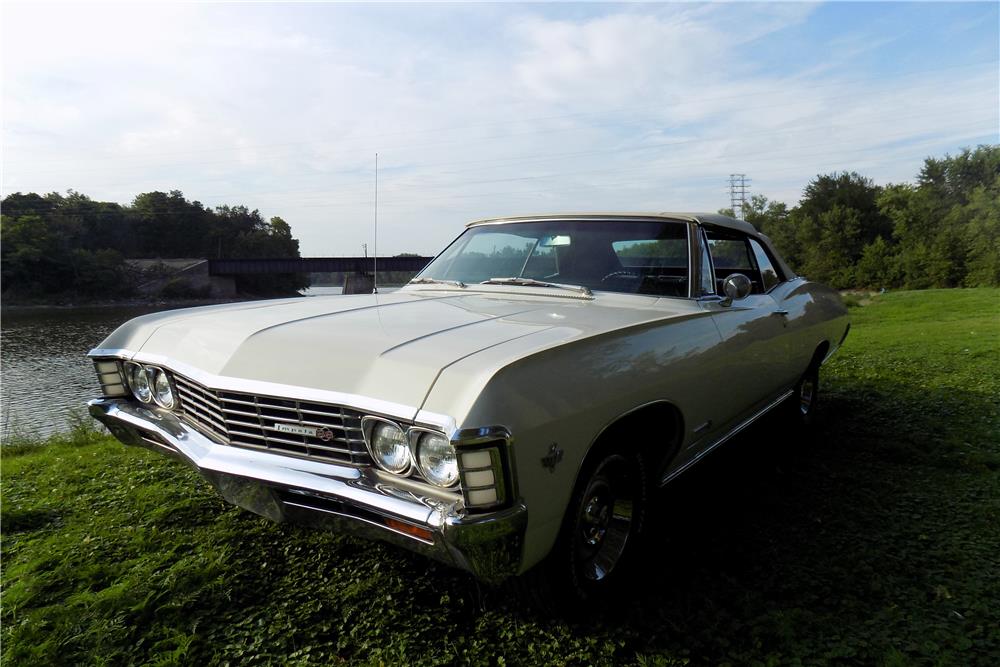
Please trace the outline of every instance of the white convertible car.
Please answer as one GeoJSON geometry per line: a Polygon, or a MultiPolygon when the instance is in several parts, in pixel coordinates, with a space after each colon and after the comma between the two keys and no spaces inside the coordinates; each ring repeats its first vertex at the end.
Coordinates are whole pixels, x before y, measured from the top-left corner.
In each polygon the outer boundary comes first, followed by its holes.
{"type": "Polygon", "coordinates": [[[745,222],[709,213],[549,215],[476,221],[405,287],[392,293],[260,301],[143,315],[123,325],[91,352],[104,396],[89,403],[90,412],[122,442],[172,454],[195,468],[230,502],[275,520],[301,521],[387,540],[495,581],[536,568],[582,599],[602,591],[634,547],[651,489],[663,485],[774,407],[786,410],[790,422],[808,420],[815,407],[819,366],[843,343],[850,325],[837,293],[792,273],[766,238],[745,222]]]}

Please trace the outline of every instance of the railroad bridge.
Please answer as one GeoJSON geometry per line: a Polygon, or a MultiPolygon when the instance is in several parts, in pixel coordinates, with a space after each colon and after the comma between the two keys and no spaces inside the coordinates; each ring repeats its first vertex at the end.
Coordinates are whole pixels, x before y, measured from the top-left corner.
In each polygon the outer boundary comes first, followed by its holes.
{"type": "MultiPolygon", "coordinates": [[[[212,259],[207,260],[209,277],[226,279],[239,275],[252,275],[298,273],[344,273],[344,294],[363,293],[371,292],[374,285],[373,272],[376,266],[376,259],[372,257],[331,257],[325,258],[310,257],[302,258],[212,259]]],[[[433,258],[418,256],[377,257],[377,267],[380,274],[387,272],[402,272],[414,274],[421,270],[433,258]]]]}
{"type": "MultiPolygon", "coordinates": [[[[305,258],[214,259],[208,259],[208,271],[210,275],[219,276],[250,275],[292,273],[313,273],[326,272],[371,274],[375,267],[375,257],[335,257],[325,258],[309,257],[305,258]]],[[[433,258],[417,256],[377,257],[377,267],[380,272],[397,271],[417,273],[433,258]]]]}
{"type": "MultiPolygon", "coordinates": [[[[344,275],[344,293],[371,293],[373,286],[373,274],[375,259],[371,257],[342,257],[322,258],[301,258],[206,259],[202,258],[138,259],[125,260],[141,273],[152,274],[149,279],[137,287],[142,294],[159,295],[172,284],[182,284],[187,290],[200,291],[217,299],[236,296],[235,276],[298,273],[339,273],[344,275]]],[[[377,257],[377,267],[381,278],[392,272],[396,281],[418,272],[433,258],[416,256],[377,257]]]]}

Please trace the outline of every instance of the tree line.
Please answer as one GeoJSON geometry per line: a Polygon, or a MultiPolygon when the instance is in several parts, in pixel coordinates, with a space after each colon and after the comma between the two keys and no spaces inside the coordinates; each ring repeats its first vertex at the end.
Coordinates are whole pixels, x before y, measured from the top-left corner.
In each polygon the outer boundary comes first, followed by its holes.
{"type": "Polygon", "coordinates": [[[816,176],[806,187],[798,205],[792,208],[761,195],[754,195],[744,208],[744,218],[771,238],[790,266],[802,275],[837,288],[902,288],[911,289],[990,286],[1000,286],[1000,145],[983,145],[941,158],[927,158],[914,183],[879,185],[853,171],[816,176]]]}
{"type": "MultiPolygon", "coordinates": [[[[207,208],[197,201],[188,201],[180,191],[142,193],[128,205],[98,201],[71,189],[67,194],[15,193],[3,198],[0,208],[2,290],[4,297],[19,300],[74,298],[118,298],[131,296],[143,276],[125,260],[164,258],[218,258],[299,257],[299,243],[287,222],[278,216],[266,221],[259,212],[242,205],[207,208]]],[[[299,275],[237,276],[237,290],[248,295],[289,294],[308,285],[307,277],[299,275]]]]}
{"type": "MultiPolygon", "coordinates": [[[[854,171],[819,175],[807,185],[798,204],[792,208],[757,194],[744,206],[744,218],[770,237],[794,271],[837,288],[908,288],[1000,286],[1000,145],[984,145],[940,158],[927,158],[913,183],[878,185],[854,171]]],[[[116,298],[132,295],[140,278],[126,259],[196,257],[211,258],[299,257],[299,245],[286,222],[277,216],[265,221],[259,212],[240,205],[208,208],[177,191],[140,193],[130,205],[96,201],[71,189],[67,194],[11,194],[0,202],[0,267],[4,297],[29,300],[74,297],[116,298]]],[[[238,277],[237,290],[247,294],[290,294],[309,284],[303,275],[238,277]]]]}

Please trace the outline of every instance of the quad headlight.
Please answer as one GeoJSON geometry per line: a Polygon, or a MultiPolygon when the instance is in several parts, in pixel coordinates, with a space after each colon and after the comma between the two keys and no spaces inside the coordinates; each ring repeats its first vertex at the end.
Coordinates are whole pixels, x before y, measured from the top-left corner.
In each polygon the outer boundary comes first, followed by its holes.
{"type": "Polygon", "coordinates": [[[177,403],[171,382],[165,371],[155,366],[145,366],[132,362],[127,362],[124,366],[127,383],[134,396],[141,402],[147,404],[154,403],[159,406],[168,409],[173,409],[177,403]]]}
{"type": "Polygon", "coordinates": [[[126,379],[131,390],[134,396],[140,401],[147,404],[153,401],[153,393],[147,369],[141,365],[133,362],[127,362],[125,366],[126,379]]]}
{"type": "Polygon", "coordinates": [[[147,370],[151,371],[153,378],[152,394],[155,402],[160,406],[167,409],[173,409],[176,403],[169,377],[162,369],[147,367],[147,370]]]}
{"type": "Polygon", "coordinates": [[[397,474],[403,474],[410,469],[412,462],[407,437],[403,430],[398,426],[390,422],[378,420],[374,422],[370,432],[370,445],[371,453],[377,464],[386,471],[397,474]]]}
{"type": "Polygon", "coordinates": [[[458,461],[455,449],[449,440],[443,436],[429,432],[421,434],[417,442],[417,461],[420,471],[426,480],[438,486],[447,487],[454,485],[459,479],[458,461]]]}
{"type": "Polygon", "coordinates": [[[362,429],[369,453],[379,469],[402,477],[406,477],[448,490],[461,490],[467,508],[473,511],[487,511],[509,502],[510,495],[504,468],[504,448],[510,436],[498,427],[490,429],[477,429],[474,434],[454,441],[442,432],[420,426],[404,426],[383,417],[365,416],[362,420],[362,429]]]}

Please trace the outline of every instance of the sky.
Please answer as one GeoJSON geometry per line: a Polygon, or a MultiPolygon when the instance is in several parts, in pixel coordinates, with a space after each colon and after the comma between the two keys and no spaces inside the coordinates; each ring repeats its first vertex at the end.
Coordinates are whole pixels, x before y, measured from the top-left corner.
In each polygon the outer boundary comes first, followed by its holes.
{"type": "Polygon", "coordinates": [[[176,190],[208,206],[243,204],[289,222],[305,256],[359,255],[373,240],[376,152],[378,156],[378,254],[435,254],[473,218],[570,211],[712,211],[729,206],[729,174],[746,173],[752,193],[795,205],[805,185],[818,174],[851,170],[883,183],[912,181],[925,159],[1000,140],[1000,2],[977,3],[389,4],[362,5],[317,3],[53,4],[37,2],[0,5],[2,63],[0,187],[2,194],[75,190],[99,200],[129,203],[139,192],[176,190]]]}

